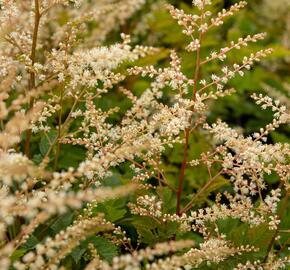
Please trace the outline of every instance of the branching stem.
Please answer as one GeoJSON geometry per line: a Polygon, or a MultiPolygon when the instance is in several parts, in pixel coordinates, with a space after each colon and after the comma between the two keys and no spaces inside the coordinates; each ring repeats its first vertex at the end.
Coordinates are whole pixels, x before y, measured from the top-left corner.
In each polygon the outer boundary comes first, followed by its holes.
{"type": "MultiPolygon", "coordinates": [[[[185,173],[187,165],[189,144],[190,134],[191,129],[189,124],[189,126],[185,131],[185,139],[184,148],[183,159],[179,176],[177,195],[176,213],[177,215],[181,215],[181,204],[182,194],[184,182],[185,173]]],[[[201,33],[200,31],[199,38],[199,42],[200,46],[197,50],[196,55],[196,62],[194,76],[194,87],[192,96],[192,100],[195,101],[196,97],[198,80],[200,72],[201,60],[200,54],[201,50],[200,49],[202,41],[203,35],[202,31],[201,33]]],[[[203,22],[203,17],[204,15],[202,13],[201,18],[201,25],[203,22]]],[[[191,125],[191,118],[190,116],[189,122],[191,125]]]]}

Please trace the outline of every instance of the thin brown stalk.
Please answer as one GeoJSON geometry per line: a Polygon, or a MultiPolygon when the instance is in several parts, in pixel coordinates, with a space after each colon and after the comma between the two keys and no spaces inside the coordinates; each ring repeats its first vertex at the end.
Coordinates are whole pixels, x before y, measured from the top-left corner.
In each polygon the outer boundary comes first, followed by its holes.
{"type": "MultiPolygon", "coordinates": [[[[34,18],[34,24],[33,37],[31,51],[30,60],[31,58],[31,62],[32,68],[35,63],[36,57],[36,51],[39,28],[39,26],[41,17],[40,10],[39,0],[35,0],[34,3],[35,3],[34,18]]],[[[25,142],[24,151],[26,156],[30,157],[30,145],[31,137],[32,133],[30,128],[26,133],[26,138],[25,142]]],[[[33,70],[30,71],[30,76],[28,88],[29,91],[35,88],[35,83],[36,85],[35,78],[35,74],[33,70]]],[[[32,97],[31,96],[29,105],[31,109],[32,108],[34,103],[34,98],[32,97]]]]}

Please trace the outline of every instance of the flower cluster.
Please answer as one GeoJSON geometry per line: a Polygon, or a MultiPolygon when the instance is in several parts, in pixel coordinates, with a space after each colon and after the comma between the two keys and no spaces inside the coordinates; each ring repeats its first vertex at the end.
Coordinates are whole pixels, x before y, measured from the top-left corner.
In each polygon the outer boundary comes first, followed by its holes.
{"type": "Polygon", "coordinates": [[[226,62],[228,53],[264,39],[266,35],[262,33],[242,37],[223,48],[217,49],[206,56],[203,52],[206,36],[210,30],[223,24],[226,19],[245,7],[246,3],[242,1],[214,15],[211,0],[193,0],[192,5],[197,14],[188,14],[172,5],[165,5],[189,40],[182,53],[177,48],[170,50],[169,59],[155,66],[150,61],[162,50],[148,46],[133,45],[128,34],[113,35],[120,26],[127,33],[126,21],[146,4],[146,0],[105,0],[95,1],[73,0],[36,0],[30,5],[25,1],[1,0],[0,8],[0,184],[0,270],[51,269],[65,269],[72,256],[78,269],[131,269],[195,269],[205,264],[217,270],[224,261],[234,259],[235,269],[280,269],[290,262],[289,257],[283,255],[289,242],[280,233],[290,233],[282,227],[290,193],[289,143],[271,143],[267,136],[290,121],[287,96],[277,100],[261,94],[253,94],[252,99],[264,110],[271,109],[274,121],[250,135],[246,135],[222,121],[207,123],[210,101],[235,93],[229,82],[237,76],[241,76],[274,50],[264,49],[241,57],[241,62],[220,66],[220,74],[210,74],[204,66],[215,60],[226,62]],[[270,237],[266,250],[250,241],[252,231],[263,228],[270,237]],[[241,245],[229,230],[225,231],[224,224],[231,228],[231,220],[250,235],[241,245]],[[193,54],[194,68],[191,75],[183,71],[183,56],[193,54]],[[134,79],[148,77],[144,89],[139,92],[134,89],[134,79]],[[111,98],[119,100],[128,99],[126,106],[114,106],[111,98]],[[106,39],[110,34],[117,37],[112,44],[106,39]],[[206,142],[199,146],[198,135],[206,142]],[[191,174],[197,167],[198,173],[191,174]]]}

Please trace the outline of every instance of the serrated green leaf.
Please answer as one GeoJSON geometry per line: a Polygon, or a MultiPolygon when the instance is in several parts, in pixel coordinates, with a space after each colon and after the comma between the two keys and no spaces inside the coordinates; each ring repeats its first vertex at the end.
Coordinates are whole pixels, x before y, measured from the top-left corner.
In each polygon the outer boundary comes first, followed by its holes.
{"type": "Polygon", "coordinates": [[[102,237],[97,236],[92,238],[92,242],[93,242],[98,252],[102,259],[104,259],[109,262],[111,262],[114,257],[118,256],[118,249],[113,243],[106,239],[102,237]]]}
{"type": "Polygon", "coordinates": [[[70,255],[73,259],[75,263],[78,263],[82,256],[83,256],[87,249],[87,242],[83,243],[77,247],[73,249],[73,250],[70,254],[70,255]]]}
{"type": "Polygon", "coordinates": [[[55,232],[53,233],[58,233],[60,231],[64,229],[71,224],[74,216],[74,212],[73,211],[69,211],[63,215],[59,216],[53,224],[52,224],[50,228],[55,232]]]}
{"type": "Polygon", "coordinates": [[[105,217],[108,221],[115,222],[121,219],[126,215],[127,211],[125,207],[126,201],[126,199],[125,198],[121,198],[116,200],[98,204],[93,210],[93,213],[101,212],[105,214],[105,217]]]}
{"type": "Polygon", "coordinates": [[[176,223],[171,222],[165,223],[167,224],[161,223],[149,217],[145,216],[141,217],[142,216],[135,216],[134,215],[132,224],[133,223],[138,233],[141,242],[149,245],[153,245],[157,243],[158,242],[162,242],[170,240],[177,232],[178,226],[176,223]]]}

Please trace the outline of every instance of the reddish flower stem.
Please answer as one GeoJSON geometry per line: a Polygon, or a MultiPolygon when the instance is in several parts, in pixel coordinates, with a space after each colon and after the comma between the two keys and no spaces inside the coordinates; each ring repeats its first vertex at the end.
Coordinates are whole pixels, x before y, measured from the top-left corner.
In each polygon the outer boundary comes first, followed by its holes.
{"type": "MultiPolygon", "coordinates": [[[[184,148],[183,159],[179,176],[178,187],[177,194],[176,213],[177,215],[181,215],[181,202],[183,189],[185,173],[187,165],[188,156],[188,152],[190,135],[191,127],[190,129],[190,125],[185,131],[185,139],[184,148]]],[[[196,62],[194,76],[194,87],[193,91],[192,100],[195,101],[196,97],[198,80],[200,72],[201,61],[200,52],[200,46],[197,50],[196,57],[196,62]]],[[[204,33],[200,32],[199,37],[199,44],[201,45],[203,34],[204,33]]],[[[191,118],[190,116],[189,123],[191,123],[191,118]]],[[[202,18],[201,20],[201,25],[202,23],[202,18]]],[[[203,13],[201,16],[202,16],[203,19],[203,13]]]]}

